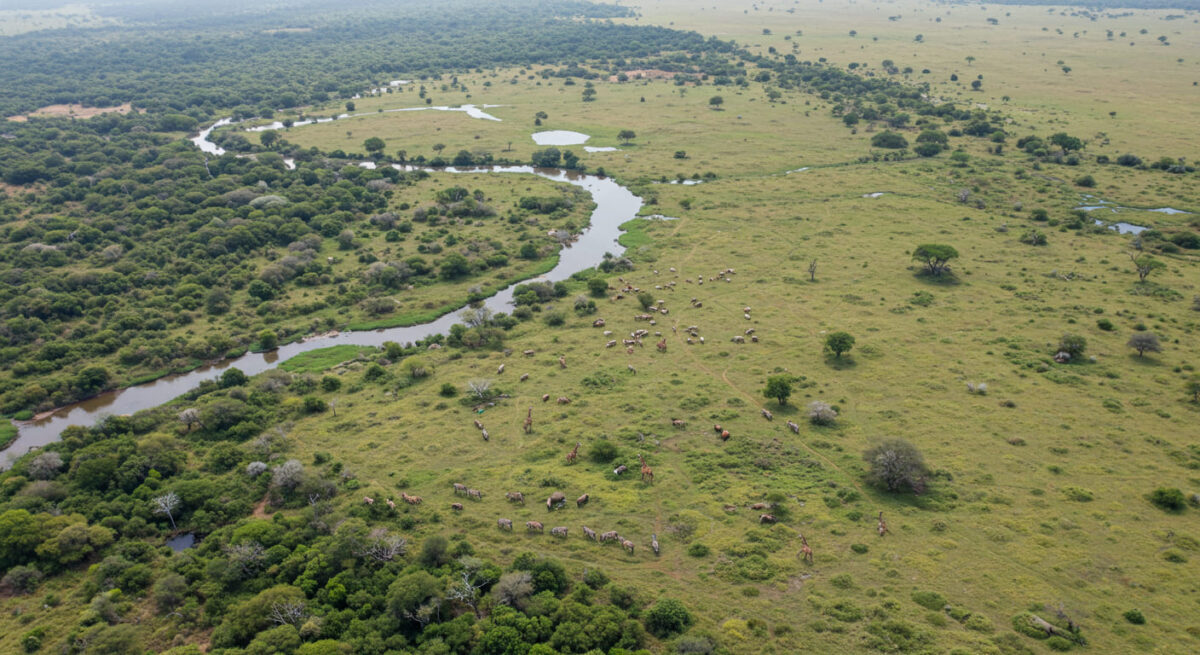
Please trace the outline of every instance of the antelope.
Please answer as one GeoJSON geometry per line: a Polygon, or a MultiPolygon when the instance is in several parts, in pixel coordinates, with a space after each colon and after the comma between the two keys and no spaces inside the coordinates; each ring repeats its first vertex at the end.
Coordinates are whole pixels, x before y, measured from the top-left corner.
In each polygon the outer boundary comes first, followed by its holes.
{"type": "Polygon", "coordinates": [[[621,539],[621,545],[631,554],[633,554],[635,546],[633,542],[626,539],[621,539]]]}
{"type": "Polygon", "coordinates": [[[685,340],[688,345],[693,345],[694,343],[693,339],[691,337],[687,337],[685,340]]]}
{"type": "Polygon", "coordinates": [[[627,369],[634,374],[638,373],[637,372],[636,368],[631,365],[627,365],[627,369]]]}
{"type": "Polygon", "coordinates": [[[500,364],[497,370],[497,374],[502,374],[505,368],[505,364],[500,364]]]}
{"type": "Polygon", "coordinates": [[[546,503],[548,510],[552,510],[565,504],[565,495],[561,492],[555,492],[547,498],[546,503]]]}
{"type": "Polygon", "coordinates": [[[606,323],[604,319],[602,318],[598,318],[592,323],[593,327],[605,327],[606,323]]]}
{"type": "Polygon", "coordinates": [[[451,509],[457,511],[462,511],[464,506],[460,503],[455,502],[450,505],[451,509]]]}
{"type": "Polygon", "coordinates": [[[480,430],[483,430],[484,428],[483,424],[477,419],[475,419],[474,422],[475,427],[480,430]]]}
{"type": "Polygon", "coordinates": [[[769,411],[764,408],[760,411],[765,419],[769,421],[773,421],[773,414],[769,411]]]}
{"type": "Polygon", "coordinates": [[[680,419],[672,419],[672,423],[673,427],[680,428],[684,428],[686,424],[684,420],[680,419]]]}
{"type": "Polygon", "coordinates": [[[419,496],[410,496],[403,492],[401,493],[402,500],[411,505],[417,505],[422,502],[422,498],[419,496]]]}
{"type": "Polygon", "coordinates": [[[609,531],[601,534],[600,533],[599,540],[600,543],[604,543],[615,540],[619,538],[617,531],[609,531]]]}
{"type": "Polygon", "coordinates": [[[531,376],[527,373],[520,375],[519,381],[522,382],[526,381],[531,376]]]}
{"type": "Polygon", "coordinates": [[[745,330],[744,334],[747,336],[753,335],[755,332],[755,328],[750,328],[746,330],[745,330]]]}
{"type": "Polygon", "coordinates": [[[756,335],[752,335],[751,338],[751,342],[754,343],[758,343],[760,338],[756,335]]]}
{"type": "Polygon", "coordinates": [[[466,494],[467,490],[468,490],[465,484],[455,482],[457,483],[453,483],[454,494],[466,494]]]}
{"type": "Polygon", "coordinates": [[[651,547],[655,555],[659,555],[660,551],[660,547],[657,538],[656,534],[652,534],[651,547]]]}
{"type": "Polygon", "coordinates": [[[659,352],[667,352],[667,343],[665,338],[657,343],[657,348],[659,352]]]}
{"type": "Polygon", "coordinates": [[[505,518],[499,518],[498,521],[498,527],[502,530],[506,529],[512,532],[513,528],[512,520],[505,518]]]}
{"type": "Polygon", "coordinates": [[[643,456],[639,452],[639,458],[641,466],[641,478],[643,482],[649,481],[652,485],[654,476],[652,468],[648,465],[646,463],[643,456]]]}
{"type": "Polygon", "coordinates": [[[777,519],[774,515],[765,513],[759,516],[760,523],[775,523],[777,519]]]}
{"type": "Polygon", "coordinates": [[[556,402],[559,404],[568,404],[571,402],[569,398],[564,396],[559,396],[556,402]]]}
{"type": "Polygon", "coordinates": [[[743,308],[743,312],[748,314],[749,313],[751,312],[751,307],[747,306],[743,308]]]}
{"type": "Polygon", "coordinates": [[[802,533],[800,536],[802,543],[800,554],[802,558],[812,564],[814,560],[813,556],[813,552],[802,533]]]}
{"type": "Polygon", "coordinates": [[[794,433],[799,434],[800,429],[798,424],[790,420],[786,421],[787,427],[794,433]]]}
{"type": "Polygon", "coordinates": [[[482,500],[482,492],[476,489],[467,489],[467,495],[469,498],[473,498],[477,500],[482,500]]]}
{"type": "Polygon", "coordinates": [[[586,526],[583,526],[582,528],[585,538],[589,538],[594,541],[598,541],[597,533],[586,526]]]}
{"type": "Polygon", "coordinates": [[[532,350],[526,350],[522,353],[526,356],[530,357],[534,355],[536,351],[532,350]]]}
{"type": "Polygon", "coordinates": [[[547,394],[543,394],[542,399],[543,402],[547,402],[550,398],[550,394],[546,393],[547,394]]]}
{"type": "Polygon", "coordinates": [[[560,356],[558,360],[561,369],[566,369],[567,367],[565,360],[565,356],[560,356]]]}
{"type": "Polygon", "coordinates": [[[745,315],[744,313],[744,318],[747,320],[751,320],[751,318],[750,314],[746,313],[745,315]]]}
{"type": "Polygon", "coordinates": [[[373,505],[374,501],[374,499],[369,497],[364,497],[363,502],[368,505],[373,505]]]}
{"type": "Polygon", "coordinates": [[[386,503],[391,510],[395,510],[396,506],[393,500],[389,498],[386,501],[386,503]]]}
{"type": "Polygon", "coordinates": [[[611,340],[607,342],[605,347],[607,348],[611,348],[615,346],[617,344],[617,340],[611,340]]]}
{"type": "Polygon", "coordinates": [[[628,470],[626,465],[622,464],[617,467],[612,471],[614,475],[618,476],[627,471],[628,470]]]}
{"type": "Polygon", "coordinates": [[[730,434],[728,430],[723,430],[720,435],[719,435],[722,441],[726,441],[730,438],[730,434]]]}
{"type": "Polygon", "coordinates": [[[589,499],[589,494],[584,494],[576,499],[577,508],[581,508],[584,505],[588,503],[589,499]]]}
{"type": "Polygon", "coordinates": [[[553,527],[550,532],[552,536],[559,536],[557,537],[567,538],[568,534],[568,528],[560,526],[558,527],[553,527]]]}
{"type": "Polygon", "coordinates": [[[732,342],[740,344],[744,344],[745,340],[743,336],[739,335],[738,336],[734,336],[731,340],[732,342]]]}
{"type": "Polygon", "coordinates": [[[770,505],[768,503],[761,502],[755,503],[749,507],[753,510],[760,510],[769,509],[770,505]]]}
{"type": "Polygon", "coordinates": [[[612,330],[605,330],[602,334],[606,337],[612,336],[613,332],[612,330]]]}
{"type": "Polygon", "coordinates": [[[537,521],[527,521],[525,524],[528,531],[531,532],[544,532],[544,527],[542,523],[537,521]]]}
{"type": "Polygon", "coordinates": [[[889,532],[887,525],[882,516],[882,512],[881,510],[878,516],[878,521],[877,530],[880,537],[882,537],[889,532]]]}
{"type": "Polygon", "coordinates": [[[518,502],[524,505],[525,501],[523,494],[520,492],[506,492],[505,496],[507,500],[514,502],[518,502]]]}

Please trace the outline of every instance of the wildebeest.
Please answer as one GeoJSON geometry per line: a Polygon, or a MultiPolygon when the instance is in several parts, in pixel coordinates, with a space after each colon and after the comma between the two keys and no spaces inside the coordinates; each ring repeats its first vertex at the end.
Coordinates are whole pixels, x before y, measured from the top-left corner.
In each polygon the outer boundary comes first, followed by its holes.
{"type": "Polygon", "coordinates": [[[761,523],[775,523],[777,519],[774,515],[770,514],[762,514],[759,519],[761,523]]]}
{"type": "Polygon", "coordinates": [[[529,375],[530,374],[526,373],[520,376],[519,381],[523,382],[529,379],[529,375]]]}
{"type": "Polygon", "coordinates": [[[463,510],[463,505],[460,503],[455,502],[457,503],[452,503],[450,506],[452,510],[460,511],[463,510]]]}
{"type": "Polygon", "coordinates": [[[506,529],[512,532],[513,528],[512,520],[506,518],[502,518],[498,519],[498,529],[506,529]]]}
{"type": "Polygon", "coordinates": [[[773,414],[769,411],[764,408],[761,410],[763,417],[767,419],[765,420],[772,421],[773,419],[773,414]]]}
{"type": "Polygon", "coordinates": [[[660,547],[657,538],[656,534],[652,534],[651,547],[656,556],[660,554],[660,547]]]}
{"type": "Polygon", "coordinates": [[[583,526],[582,528],[585,538],[589,538],[594,541],[598,541],[597,533],[586,526],[583,526]]]}
{"type": "Polygon", "coordinates": [[[557,403],[560,404],[568,404],[571,402],[569,398],[564,396],[562,396],[557,398],[557,403]]]}
{"type": "Polygon", "coordinates": [[[630,554],[634,554],[634,544],[632,541],[625,539],[621,540],[621,544],[630,554]]]}
{"type": "Polygon", "coordinates": [[[589,499],[589,495],[585,493],[576,500],[577,505],[577,509],[588,503],[589,499]]]}
{"type": "Polygon", "coordinates": [[[475,427],[480,430],[483,430],[484,428],[483,424],[477,419],[475,419],[474,422],[475,427]]]}
{"type": "Polygon", "coordinates": [[[523,505],[525,501],[523,494],[520,492],[506,492],[505,496],[509,501],[521,503],[523,505]]]}
{"type": "Polygon", "coordinates": [[[550,398],[550,394],[547,393],[542,396],[542,400],[543,402],[547,402],[550,398]]]}
{"type": "Polygon", "coordinates": [[[681,419],[672,419],[672,423],[673,427],[680,428],[684,428],[686,425],[685,421],[681,419]]]}
{"type": "Polygon", "coordinates": [[[455,482],[457,483],[453,483],[454,494],[466,494],[468,489],[464,484],[455,482]]]}
{"type": "Polygon", "coordinates": [[[618,476],[622,474],[628,470],[627,466],[622,464],[614,469],[613,473],[618,476]]]}
{"type": "Polygon", "coordinates": [[[740,344],[744,344],[745,340],[743,336],[739,335],[735,336],[731,339],[732,342],[740,344]]]}
{"type": "Polygon", "coordinates": [[[556,506],[560,506],[565,503],[565,495],[561,492],[555,492],[547,498],[546,504],[548,509],[552,510],[556,508],[556,506]]]}
{"type": "Polygon", "coordinates": [[[793,432],[797,434],[799,433],[799,425],[789,419],[786,423],[787,427],[793,432]]]}
{"type": "Polygon", "coordinates": [[[482,492],[476,489],[467,489],[467,495],[469,498],[473,498],[477,500],[482,500],[482,492]]]}
{"type": "Polygon", "coordinates": [[[568,527],[558,526],[560,527],[553,527],[551,530],[551,535],[560,537],[565,538],[568,536],[568,527]]]}
{"type": "Polygon", "coordinates": [[[490,436],[489,432],[485,429],[484,428],[481,432],[481,437],[482,437],[484,441],[490,441],[490,436]]]}
{"type": "Polygon", "coordinates": [[[604,543],[618,539],[618,533],[615,531],[608,531],[600,534],[599,539],[600,543],[604,543]]]}
{"type": "Polygon", "coordinates": [[[533,532],[544,532],[544,527],[542,523],[537,521],[527,521],[525,524],[528,531],[533,532]]]}
{"type": "Polygon", "coordinates": [[[500,364],[497,370],[497,374],[502,374],[505,368],[505,364],[500,364]]]}

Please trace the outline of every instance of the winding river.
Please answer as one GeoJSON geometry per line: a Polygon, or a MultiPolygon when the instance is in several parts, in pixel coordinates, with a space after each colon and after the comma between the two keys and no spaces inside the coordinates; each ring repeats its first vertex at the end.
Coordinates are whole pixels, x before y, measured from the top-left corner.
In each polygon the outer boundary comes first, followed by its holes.
{"type": "MultiPolygon", "coordinates": [[[[20,434],[4,453],[8,455],[0,464],[0,468],[6,468],[10,459],[57,440],[62,430],[71,425],[93,425],[105,416],[130,414],[166,403],[194,388],[203,381],[217,378],[223,370],[234,366],[251,375],[266,371],[303,352],[338,345],[378,346],[388,341],[407,343],[449,331],[450,325],[460,321],[457,311],[430,322],[417,325],[370,331],[347,332],[310,338],[283,346],[267,353],[252,353],[204,366],[186,373],[170,375],[148,383],[109,392],[38,416],[35,420],[16,423],[20,434]]],[[[620,225],[636,216],[643,201],[626,188],[607,178],[556,169],[537,169],[527,166],[482,167],[434,169],[430,172],[463,173],[531,174],[555,181],[575,185],[588,191],[596,204],[588,229],[573,243],[563,247],[557,266],[537,280],[561,281],[575,273],[595,266],[602,261],[604,253],[621,254],[625,249],[615,241],[621,232],[620,225]]],[[[193,141],[204,152],[218,155],[225,152],[209,139],[213,129],[231,123],[231,119],[222,119],[200,133],[193,141]]],[[[493,311],[510,312],[514,283],[485,300],[486,306],[493,311]]]]}

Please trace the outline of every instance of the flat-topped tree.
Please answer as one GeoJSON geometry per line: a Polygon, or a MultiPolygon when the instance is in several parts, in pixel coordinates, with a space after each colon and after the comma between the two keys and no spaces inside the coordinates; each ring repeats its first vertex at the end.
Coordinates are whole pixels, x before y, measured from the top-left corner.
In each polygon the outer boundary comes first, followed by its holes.
{"type": "Polygon", "coordinates": [[[623,129],[618,133],[618,137],[622,143],[627,145],[629,142],[636,138],[636,134],[633,130],[627,129],[623,129]]]}
{"type": "Polygon", "coordinates": [[[948,263],[952,260],[958,258],[959,254],[954,247],[944,244],[921,244],[913,252],[913,259],[923,262],[929,274],[939,276],[949,270],[948,263]]]}
{"type": "Polygon", "coordinates": [[[1159,352],[1163,351],[1158,338],[1154,333],[1146,332],[1139,332],[1132,335],[1126,345],[1138,351],[1139,357],[1144,356],[1144,352],[1159,352]]]}
{"type": "Polygon", "coordinates": [[[1139,282],[1144,282],[1149,275],[1156,271],[1167,268],[1165,264],[1149,255],[1137,255],[1133,253],[1127,253],[1134,265],[1139,276],[1139,282]]]}

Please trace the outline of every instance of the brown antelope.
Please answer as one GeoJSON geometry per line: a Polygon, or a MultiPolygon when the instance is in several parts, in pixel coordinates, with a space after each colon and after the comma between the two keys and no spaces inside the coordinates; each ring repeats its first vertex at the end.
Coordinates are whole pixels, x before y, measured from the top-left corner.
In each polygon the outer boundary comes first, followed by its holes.
{"type": "Polygon", "coordinates": [[[512,532],[513,528],[513,524],[511,520],[506,518],[499,518],[498,521],[498,527],[502,530],[506,529],[512,532]]]}
{"type": "Polygon", "coordinates": [[[559,396],[561,397],[558,397],[556,402],[559,404],[568,404],[572,401],[567,397],[563,396],[559,396]]]}
{"type": "Polygon", "coordinates": [[[716,433],[720,434],[723,430],[722,426],[718,424],[714,424],[713,428],[716,433]]]}
{"type": "Polygon", "coordinates": [[[565,360],[565,356],[560,356],[558,360],[561,369],[566,369],[567,367],[565,360]]]}
{"type": "Polygon", "coordinates": [[[667,352],[667,343],[665,338],[656,344],[657,348],[659,352],[667,352]]]}
{"type": "Polygon", "coordinates": [[[654,474],[651,467],[647,465],[642,454],[639,453],[639,458],[641,466],[641,478],[643,482],[648,482],[653,485],[654,474]]]}
{"type": "Polygon", "coordinates": [[[813,552],[804,536],[801,533],[800,537],[802,541],[802,545],[800,553],[801,559],[807,560],[811,565],[814,561],[813,552]]]}
{"type": "Polygon", "coordinates": [[[720,437],[722,441],[726,441],[730,438],[730,434],[728,430],[723,430],[720,435],[720,437]]]}
{"type": "Polygon", "coordinates": [[[544,527],[542,523],[537,521],[527,521],[525,524],[528,532],[544,532],[544,527]]]}
{"type": "Polygon", "coordinates": [[[524,356],[530,357],[534,356],[535,352],[534,350],[527,350],[523,351],[524,356]]]}
{"type": "Polygon", "coordinates": [[[422,502],[422,498],[419,496],[410,496],[403,492],[401,493],[402,500],[411,505],[417,505],[422,502]]]}
{"type": "Polygon", "coordinates": [[[786,423],[787,427],[794,433],[799,434],[799,425],[789,419],[786,423]]]}
{"type": "Polygon", "coordinates": [[[464,484],[455,482],[457,483],[453,483],[454,494],[466,494],[468,488],[464,484]]]}
{"type": "Polygon", "coordinates": [[[588,503],[589,499],[589,494],[583,494],[576,500],[577,508],[581,508],[584,505],[588,503]]]}
{"type": "Polygon", "coordinates": [[[391,510],[395,510],[396,506],[396,505],[392,499],[388,498],[385,502],[391,510]]]}
{"type": "Polygon", "coordinates": [[[621,539],[621,545],[631,554],[633,554],[635,546],[633,542],[626,539],[621,539]]]}
{"type": "Polygon", "coordinates": [[[483,424],[477,419],[475,419],[474,422],[475,427],[480,430],[483,430],[484,428],[483,424]]]}
{"type": "Polygon", "coordinates": [[[878,519],[877,530],[880,537],[882,537],[889,532],[887,525],[882,516],[882,511],[879,512],[878,519]]]}
{"type": "Polygon", "coordinates": [[[530,374],[526,373],[520,376],[519,381],[522,382],[526,381],[529,379],[529,375],[530,374]]]}
{"type": "Polygon", "coordinates": [[[568,534],[568,527],[558,526],[560,527],[553,527],[550,532],[552,536],[556,536],[564,538],[567,538],[568,534]]]}
{"type": "Polygon", "coordinates": [[[369,497],[364,497],[363,502],[368,505],[373,505],[374,501],[374,499],[369,497]]]}
{"type": "Polygon", "coordinates": [[[764,408],[761,410],[763,417],[767,419],[765,420],[772,421],[773,419],[773,414],[769,411],[764,408]]]}
{"type": "Polygon", "coordinates": [[[542,399],[543,402],[547,402],[550,398],[550,394],[546,393],[548,394],[543,394],[542,399]]]}
{"type": "Polygon", "coordinates": [[[755,510],[759,510],[770,509],[771,505],[769,503],[761,502],[751,504],[750,509],[755,510]]]}
{"type": "Polygon", "coordinates": [[[467,495],[469,498],[473,498],[477,500],[482,500],[482,492],[476,489],[467,489],[467,495]]]}
{"type": "Polygon", "coordinates": [[[568,465],[576,462],[578,451],[581,445],[578,441],[575,446],[566,456],[566,462],[568,465]]]}
{"type": "Polygon", "coordinates": [[[736,506],[732,505],[725,504],[724,506],[723,504],[723,510],[727,512],[736,512],[738,508],[736,506]]]}
{"type": "Polygon", "coordinates": [[[605,327],[606,323],[604,319],[602,318],[598,318],[592,323],[593,327],[605,327]]]}
{"type": "Polygon", "coordinates": [[[594,541],[598,541],[597,533],[586,526],[583,526],[582,528],[585,538],[589,538],[594,541]]]}
{"type": "Polygon", "coordinates": [[[609,531],[601,534],[600,533],[599,540],[600,543],[605,543],[609,541],[613,541],[619,538],[617,531],[609,531]]]}
{"type": "Polygon", "coordinates": [[[450,506],[452,510],[458,511],[462,511],[464,506],[460,503],[455,502],[457,503],[451,503],[451,505],[450,506]]]}
{"type": "Polygon", "coordinates": [[[512,502],[518,502],[524,505],[525,501],[523,494],[520,492],[505,492],[506,499],[512,502]]]}
{"type": "Polygon", "coordinates": [[[655,555],[659,555],[660,551],[660,547],[657,538],[656,534],[652,534],[651,547],[655,555]]]}
{"type": "Polygon", "coordinates": [[[526,417],[523,424],[523,431],[527,434],[532,432],[533,419],[532,418],[532,407],[529,407],[526,417]]]}
{"type": "Polygon", "coordinates": [[[759,516],[760,523],[775,523],[777,520],[775,516],[771,514],[764,513],[759,516]]]}
{"type": "Polygon", "coordinates": [[[546,503],[548,510],[552,510],[565,504],[565,495],[561,492],[555,492],[547,498],[546,503]]]}
{"type": "Polygon", "coordinates": [[[628,470],[626,465],[622,464],[617,467],[613,470],[613,475],[618,476],[622,474],[628,470]]]}
{"type": "Polygon", "coordinates": [[[672,423],[673,427],[683,429],[686,424],[684,420],[680,419],[672,419],[672,423]]]}

